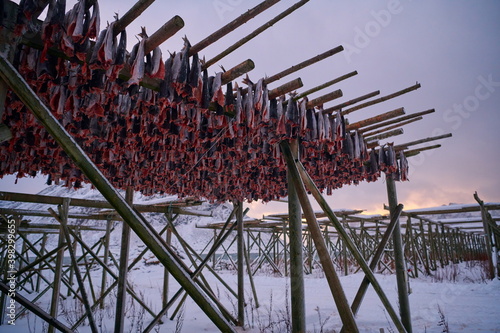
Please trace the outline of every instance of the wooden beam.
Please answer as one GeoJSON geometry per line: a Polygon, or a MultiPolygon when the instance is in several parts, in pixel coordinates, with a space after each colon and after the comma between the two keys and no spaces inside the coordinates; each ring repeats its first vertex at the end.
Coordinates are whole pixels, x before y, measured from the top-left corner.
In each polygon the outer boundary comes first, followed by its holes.
{"type": "Polygon", "coordinates": [[[336,272],[317,221],[306,191],[294,161],[295,159],[292,154],[290,146],[287,141],[281,141],[280,146],[289,170],[289,176],[294,186],[308,225],[310,234],[314,242],[326,278],[343,324],[349,332],[359,332],[355,319],[346,297],[338,276],[336,272]]]}
{"type": "Polygon", "coordinates": [[[269,91],[269,95],[268,93],[269,99],[271,99],[276,98],[282,95],[284,95],[297,89],[298,89],[303,86],[303,84],[301,78],[296,78],[298,79],[293,80],[282,85],[269,91]]]}
{"type": "Polygon", "coordinates": [[[309,109],[314,107],[319,106],[329,101],[342,97],[343,95],[342,91],[339,89],[314,99],[307,102],[307,108],[309,109]]]}
{"type": "Polygon", "coordinates": [[[422,120],[424,118],[422,117],[418,117],[411,119],[404,122],[398,123],[391,126],[390,126],[376,130],[372,132],[366,132],[368,133],[363,132],[363,136],[366,137],[372,137],[375,135],[386,132],[393,129],[398,128],[396,127],[407,125],[416,121],[422,120]]]}
{"type": "MultiPolygon", "coordinates": [[[[123,222],[122,227],[121,242],[119,264],[119,268],[116,303],[115,321],[114,330],[115,333],[121,333],[124,331],[124,327],[126,304],[127,288],[128,264],[130,244],[130,240],[131,230],[129,225],[123,222]]],[[[133,205],[133,188],[129,186],[126,190],[125,199],[127,203],[131,206],[133,205]]]]}
{"type": "Polygon", "coordinates": [[[184,27],[184,22],[182,18],[176,15],[168,21],[154,33],[150,36],[149,36],[145,42],[144,49],[145,54],[149,53],[164,42],[171,37],[181,29],[184,27]]]}
{"type": "Polygon", "coordinates": [[[400,135],[404,133],[404,130],[400,128],[401,129],[398,129],[387,132],[372,136],[373,137],[365,137],[365,141],[369,142],[374,141],[376,141],[388,138],[394,136],[400,135]]]}
{"type": "MultiPolygon", "coordinates": [[[[406,332],[406,329],[405,329],[378,281],[361,254],[353,240],[349,236],[344,228],[312,180],[299,160],[293,160],[291,154],[287,153],[287,162],[292,162],[300,176],[300,177],[306,186],[330,220],[345,243],[372,284],[380,299],[394,323],[397,329],[401,332],[406,332]]],[[[288,142],[284,141],[280,144],[284,152],[290,149],[288,142]]]]}
{"type": "Polygon", "coordinates": [[[353,71],[344,75],[317,86],[297,95],[297,96],[293,99],[298,100],[313,93],[328,87],[332,85],[342,81],[353,76],[357,75],[358,73],[357,71],[353,71]]]}
{"type": "Polygon", "coordinates": [[[228,23],[221,28],[194,45],[190,48],[189,55],[191,56],[199,52],[242,25],[259,14],[263,12],[281,0],[265,0],[253,8],[248,10],[244,13],[232,21],[228,23]]]}
{"type": "Polygon", "coordinates": [[[116,36],[122,31],[146,10],[155,0],[140,0],[136,3],[114,24],[113,35],[116,36]]]}
{"type": "Polygon", "coordinates": [[[421,86],[418,82],[417,84],[396,92],[379,98],[374,100],[369,101],[351,108],[342,111],[342,115],[346,115],[363,108],[380,103],[399,96],[420,88],[421,86]]]}
{"type": "MultiPolygon", "coordinates": [[[[396,277],[398,293],[398,297],[401,320],[405,328],[408,333],[412,333],[411,315],[409,299],[408,280],[406,267],[404,250],[399,219],[396,220],[393,232],[393,238],[394,258],[396,269],[396,277]]],[[[390,211],[393,215],[397,211],[398,203],[395,180],[392,175],[386,175],[386,183],[389,206],[390,211]]]]}
{"type": "Polygon", "coordinates": [[[213,305],[189,275],[188,270],[176,255],[152,229],[150,225],[139,212],[135,211],[113,187],[80,147],[36,95],[19,73],[4,57],[0,54],[0,75],[7,83],[29,110],[33,112],[36,117],[79,168],[119,213],[151,251],[156,255],[160,262],[169,268],[171,273],[198,305],[220,330],[230,332],[236,331],[231,325],[213,305]]]}
{"type": "Polygon", "coordinates": [[[236,209],[237,231],[237,259],[238,269],[237,273],[238,275],[237,279],[238,293],[237,303],[238,313],[238,326],[243,327],[245,326],[245,306],[244,283],[244,232],[243,209],[243,202],[236,202],[236,209]]]}
{"type": "Polygon", "coordinates": [[[365,119],[351,124],[346,125],[346,130],[348,131],[357,130],[363,127],[365,127],[382,121],[400,116],[405,114],[404,108],[402,107],[397,109],[380,114],[376,116],[365,119]]]}
{"type": "Polygon", "coordinates": [[[308,2],[310,0],[302,0],[297,3],[278,15],[274,18],[252,32],[252,33],[241,39],[237,42],[229,47],[221,53],[213,58],[209,60],[205,63],[203,67],[207,68],[214,64],[218,61],[223,58],[255,37],[272,26],[273,25],[293,12],[308,2]]]}
{"type": "Polygon", "coordinates": [[[380,94],[379,90],[372,92],[361,96],[342,103],[332,107],[327,108],[323,111],[324,115],[326,113],[330,114],[345,107],[352,105],[369,98],[376,96],[380,94]]]}
{"type": "Polygon", "coordinates": [[[365,127],[359,130],[358,132],[362,133],[374,130],[378,128],[390,125],[401,122],[405,120],[414,119],[412,118],[417,118],[424,115],[435,112],[435,110],[433,109],[415,113],[407,115],[394,119],[385,122],[377,123],[371,126],[365,127]]]}
{"type": "Polygon", "coordinates": [[[254,69],[255,68],[255,64],[254,63],[251,59],[248,59],[230,69],[222,74],[221,81],[223,85],[226,84],[240,76],[254,69]]]}
{"type": "MultiPolygon", "coordinates": [[[[60,331],[66,333],[71,333],[75,332],[58,320],[53,316],[52,316],[23,296],[19,293],[14,293],[13,299],[23,306],[50,325],[49,327],[55,327],[60,331]]],[[[9,293],[9,286],[2,281],[0,281],[0,290],[5,294],[9,293]]]]}
{"type": "Polygon", "coordinates": [[[271,83],[291,74],[295,72],[311,65],[331,56],[343,51],[343,47],[340,45],[323,53],[306,60],[296,65],[290,67],[280,72],[269,77],[265,78],[264,82],[267,84],[271,83]]]}
{"type": "MultiPolygon", "coordinates": [[[[369,265],[370,269],[375,270],[378,263],[382,257],[383,254],[393,232],[396,224],[398,221],[401,213],[403,209],[403,205],[399,204],[394,212],[391,213],[391,220],[388,226],[373,255],[369,265]]],[[[354,314],[356,315],[366,292],[370,283],[369,279],[365,276],[362,281],[360,286],[355,296],[351,307],[354,314]]]]}
{"type": "Polygon", "coordinates": [[[87,295],[86,289],[79,268],[74,249],[71,245],[71,238],[67,224],[69,208],[69,204],[70,198],[65,198],[63,204],[64,205],[59,206],[59,215],[51,208],[48,209],[52,215],[61,225],[65,240],[68,245],[68,249],[74,271],[77,281],[86,312],[86,313],[92,333],[96,333],[98,332],[97,328],[87,295]]]}
{"type": "MultiPolygon", "coordinates": [[[[304,283],[303,248],[302,237],[302,217],[300,203],[293,183],[290,176],[288,176],[288,215],[290,250],[290,286],[291,304],[292,332],[306,332],[306,321],[304,283]]],[[[298,140],[293,140],[290,144],[292,153],[294,158],[298,158],[299,151],[298,140]]],[[[291,173],[288,169],[286,173],[291,173]]]]}
{"type": "Polygon", "coordinates": [[[410,146],[419,144],[433,141],[450,137],[453,135],[450,133],[447,134],[441,135],[427,138],[413,141],[406,143],[405,143],[399,145],[395,145],[394,148],[395,150],[399,150],[406,149],[410,146]]]}

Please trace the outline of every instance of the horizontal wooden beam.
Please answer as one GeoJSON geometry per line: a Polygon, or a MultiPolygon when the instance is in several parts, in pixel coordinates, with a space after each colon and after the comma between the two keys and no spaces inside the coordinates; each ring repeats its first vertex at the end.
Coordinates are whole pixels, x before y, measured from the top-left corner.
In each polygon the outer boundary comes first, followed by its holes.
{"type": "Polygon", "coordinates": [[[417,84],[396,92],[364,103],[348,109],[342,111],[342,115],[346,115],[363,108],[377,104],[410,92],[417,89],[421,87],[421,86],[418,82],[417,84]]]}
{"type": "Polygon", "coordinates": [[[352,105],[369,98],[376,96],[380,94],[379,90],[372,92],[361,96],[331,107],[326,108],[322,113],[326,113],[330,114],[345,107],[352,105]]]}
{"type": "Polygon", "coordinates": [[[407,115],[397,118],[383,122],[377,123],[371,126],[365,127],[359,130],[360,133],[371,131],[378,128],[393,124],[398,123],[402,121],[411,119],[415,118],[431,113],[435,112],[435,110],[433,109],[415,113],[407,115]]]}
{"type": "Polygon", "coordinates": [[[269,99],[277,98],[278,97],[286,94],[302,87],[303,85],[301,78],[296,78],[298,79],[293,80],[282,85],[269,91],[269,99]]]}
{"type": "Polygon", "coordinates": [[[302,93],[301,93],[293,99],[298,100],[313,93],[328,87],[332,85],[342,81],[353,76],[357,75],[358,73],[357,71],[353,71],[344,75],[324,83],[320,85],[310,89],[302,93]]]}
{"type": "Polygon", "coordinates": [[[380,114],[354,123],[346,125],[346,130],[349,131],[354,130],[358,130],[363,127],[371,125],[382,121],[400,116],[405,114],[404,108],[402,107],[397,109],[380,114]]]}
{"type": "Polygon", "coordinates": [[[197,43],[190,48],[189,55],[191,56],[199,52],[242,25],[280,1],[281,0],[265,0],[253,8],[248,10],[244,13],[232,21],[228,23],[218,30],[211,34],[207,37],[201,41],[197,43]]]}
{"type": "Polygon", "coordinates": [[[342,51],[343,47],[340,45],[323,53],[311,58],[304,61],[296,65],[290,67],[284,70],[265,79],[265,83],[267,84],[271,83],[291,74],[320,61],[342,51]]]}

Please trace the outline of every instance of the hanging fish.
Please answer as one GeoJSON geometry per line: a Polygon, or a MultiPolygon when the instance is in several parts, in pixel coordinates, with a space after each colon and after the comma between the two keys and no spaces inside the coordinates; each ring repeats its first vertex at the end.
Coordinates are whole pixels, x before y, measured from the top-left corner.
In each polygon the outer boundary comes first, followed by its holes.
{"type": "Polygon", "coordinates": [[[64,21],[65,15],[66,0],[51,0],[48,8],[47,15],[43,23],[42,22],[41,33],[42,40],[44,43],[44,47],[40,56],[40,62],[43,62],[47,60],[47,55],[48,49],[54,45],[59,42],[61,34],[63,30],[62,25],[64,21]]]}
{"type": "Polygon", "coordinates": [[[147,37],[144,37],[144,35],[140,34],[141,37],[143,37],[139,43],[135,49],[135,55],[133,51],[134,57],[130,56],[129,63],[131,67],[131,78],[127,82],[128,86],[134,85],[138,85],[142,79],[144,75],[145,70],[144,53],[145,42],[147,37]]]}

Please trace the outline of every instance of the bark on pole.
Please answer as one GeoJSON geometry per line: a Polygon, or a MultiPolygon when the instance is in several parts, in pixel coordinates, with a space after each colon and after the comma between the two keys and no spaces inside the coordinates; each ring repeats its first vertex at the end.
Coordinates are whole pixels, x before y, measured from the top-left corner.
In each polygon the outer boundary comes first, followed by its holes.
{"type": "Polygon", "coordinates": [[[289,174],[289,179],[293,184],[306,218],[310,234],[314,242],[321,263],[333,297],[343,324],[349,332],[359,332],[355,319],[346,297],[338,276],[335,269],[327,248],[314,212],[310,203],[303,183],[294,162],[295,159],[291,153],[290,147],[284,140],[280,145],[288,166],[289,174]]]}
{"type": "MultiPolygon", "coordinates": [[[[304,280],[303,255],[302,230],[302,217],[300,203],[293,182],[288,175],[288,199],[289,221],[290,264],[291,311],[292,319],[292,332],[306,332],[305,309],[304,280]]],[[[296,159],[298,158],[298,140],[293,140],[291,144],[292,153],[296,159]]]]}
{"type": "MultiPolygon", "coordinates": [[[[404,253],[404,249],[402,239],[399,218],[394,228],[393,234],[394,256],[396,268],[396,274],[401,321],[408,333],[412,333],[411,316],[410,307],[408,295],[409,294],[407,276],[404,253]]],[[[386,175],[386,183],[388,198],[390,213],[395,212],[398,205],[398,201],[395,180],[391,175],[386,175]]]]}
{"type": "Polygon", "coordinates": [[[0,54],[0,75],[14,91],[29,110],[33,112],[36,117],[74,162],[101,193],[151,251],[157,256],[161,263],[170,269],[172,275],[185,289],[199,306],[221,331],[235,332],[234,328],[222,315],[208,299],[191,277],[188,270],[176,255],[150,227],[145,219],[125,201],[123,197],[118,193],[80,147],[41,101],[13,66],[6,60],[4,56],[0,54]]]}

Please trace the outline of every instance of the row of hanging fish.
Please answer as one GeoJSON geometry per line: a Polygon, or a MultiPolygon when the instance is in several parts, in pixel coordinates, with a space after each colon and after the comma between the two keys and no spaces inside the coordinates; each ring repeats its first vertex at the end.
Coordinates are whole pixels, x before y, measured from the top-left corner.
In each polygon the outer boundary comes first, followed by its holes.
{"type": "MultiPolygon", "coordinates": [[[[239,84],[231,82],[223,85],[222,72],[209,76],[197,54],[189,57],[190,43],[185,37],[183,50],[172,54],[164,61],[159,47],[146,53],[148,36],[144,30],[139,34],[140,40],[129,53],[126,49],[126,31],[114,32],[114,21],[99,33],[99,9],[96,1],[90,6],[81,0],[64,16],[61,0],[52,0],[49,5],[49,12],[42,26],[43,50],[21,45],[16,54],[14,65],[45,104],[110,181],[119,188],[130,186],[146,194],[161,192],[183,196],[199,196],[214,201],[239,200],[272,200],[286,196],[286,165],[279,151],[279,141],[299,138],[301,142],[301,160],[319,188],[328,192],[347,184],[376,180],[383,172],[396,175],[403,180],[407,180],[407,163],[403,153],[399,153],[399,163],[392,145],[368,151],[361,133],[346,131],[344,118],[340,113],[330,116],[307,106],[307,98],[297,101],[292,96],[269,99],[269,91],[263,79],[253,82],[248,76],[239,84]],[[159,92],[139,85],[145,75],[160,80],[159,92]],[[69,59],[54,56],[49,49],[56,45],[69,59]],[[126,77],[120,74],[125,67],[130,74],[126,77]],[[96,37],[96,43],[88,42],[96,37]]],[[[38,173],[50,175],[50,182],[63,182],[78,187],[81,182],[87,181],[62,150],[13,93],[9,93],[3,120],[14,134],[12,139],[0,145],[0,176],[16,173],[21,177],[38,173]]]]}

